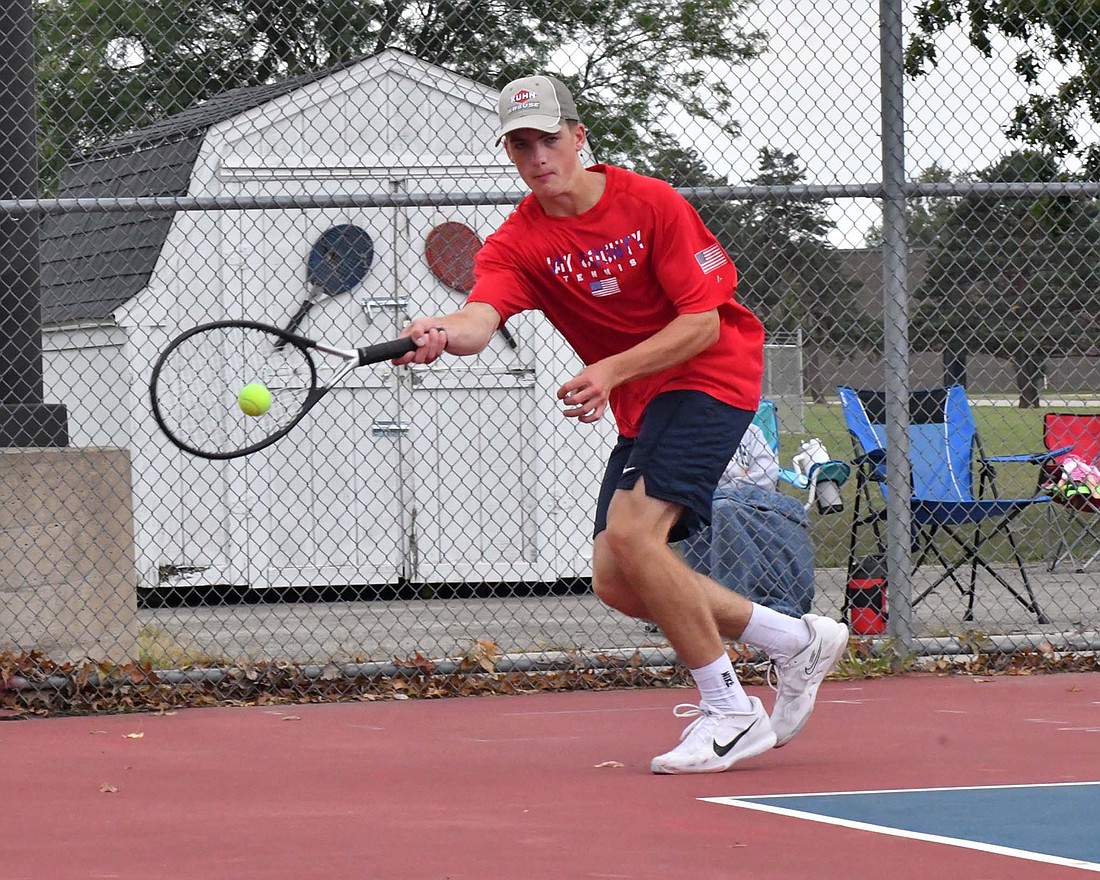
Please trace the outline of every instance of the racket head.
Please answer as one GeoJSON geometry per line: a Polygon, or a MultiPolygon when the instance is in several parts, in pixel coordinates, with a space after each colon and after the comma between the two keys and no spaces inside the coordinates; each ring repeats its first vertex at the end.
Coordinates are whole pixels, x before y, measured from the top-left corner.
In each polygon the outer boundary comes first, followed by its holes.
{"type": "Polygon", "coordinates": [[[367,231],[353,224],[342,224],[330,228],[321,234],[312,247],[307,258],[307,281],[310,286],[313,300],[323,296],[334,296],[350,291],[364,280],[372,267],[375,251],[373,239],[367,231]]]}
{"type": "Polygon", "coordinates": [[[246,321],[219,321],[198,326],[179,335],[166,347],[155,362],[150,379],[150,401],[155,422],[167,438],[178,448],[202,459],[221,460],[247,455],[271,445],[294,427],[324,391],[318,388],[318,372],[310,351],[311,341],[269,325],[246,321]],[[260,382],[271,392],[272,405],[262,416],[247,416],[239,407],[237,397],[244,385],[260,382]]]}
{"type": "Polygon", "coordinates": [[[460,293],[469,294],[474,284],[474,260],[483,243],[479,236],[468,226],[460,222],[448,221],[435,226],[429,233],[425,242],[425,255],[430,271],[443,284],[460,293]]]}

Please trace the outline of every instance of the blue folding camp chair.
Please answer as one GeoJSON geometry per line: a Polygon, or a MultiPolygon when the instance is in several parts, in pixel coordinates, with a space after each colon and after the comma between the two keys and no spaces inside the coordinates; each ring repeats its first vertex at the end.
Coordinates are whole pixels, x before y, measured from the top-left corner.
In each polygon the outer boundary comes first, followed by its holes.
{"type": "MultiPolygon", "coordinates": [[[[973,620],[977,569],[985,570],[1043,623],[1050,622],[1038,605],[1010,525],[1025,509],[1051,501],[1046,493],[1023,498],[1000,498],[997,493],[995,465],[1012,462],[1041,466],[1054,455],[1050,452],[985,457],[964,387],[957,385],[911,392],[909,437],[911,480],[912,552],[916,554],[915,570],[932,558],[945,568],[941,576],[913,600],[914,607],[949,579],[968,600],[964,620],[973,620]],[[1027,596],[1011,585],[983,556],[986,543],[997,534],[1006,535],[1027,596]],[[962,583],[956,573],[965,566],[970,568],[969,584],[962,583]],[[943,548],[943,535],[958,554],[949,559],[943,548]],[[966,526],[974,526],[973,536],[962,534],[966,526]],[[974,467],[978,472],[977,491],[975,495],[974,467]]],[[[860,532],[870,525],[878,555],[886,554],[882,524],[885,520],[886,478],[886,404],[884,392],[839,387],[842,410],[856,453],[857,485],[849,547],[848,572],[850,578],[856,563],[856,550],[860,532]],[[877,486],[878,501],[871,496],[877,486]]]]}

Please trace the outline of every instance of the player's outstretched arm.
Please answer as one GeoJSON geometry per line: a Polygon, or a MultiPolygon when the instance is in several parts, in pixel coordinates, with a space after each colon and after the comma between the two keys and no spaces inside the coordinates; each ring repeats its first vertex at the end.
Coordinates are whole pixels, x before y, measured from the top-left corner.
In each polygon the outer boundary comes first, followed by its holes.
{"type": "Polygon", "coordinates": [[[414,320],[402,331],[401,336],[412,338],[418,345],[417,351],[393,360],[396,365],[412,363],[426,364],[435,361],[444,351],[458,355],[473,355],[479,353],[486,347],[500,323],[500,316],[494,308],[484,303],[469,303],[461,309],[446,315],[421,317],[414,320]]]}

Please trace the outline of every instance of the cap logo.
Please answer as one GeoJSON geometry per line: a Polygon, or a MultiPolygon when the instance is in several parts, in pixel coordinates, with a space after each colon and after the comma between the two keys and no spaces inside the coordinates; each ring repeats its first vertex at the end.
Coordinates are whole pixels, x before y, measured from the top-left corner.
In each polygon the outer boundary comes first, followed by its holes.
{"type": "Polygon", "coordinates": [[[535,109],[541,107],[539,97],[537,93],[527,89],[519,89],[513,96],[510,102],[509,113],[510,114],[524,110],[535,109]]]}

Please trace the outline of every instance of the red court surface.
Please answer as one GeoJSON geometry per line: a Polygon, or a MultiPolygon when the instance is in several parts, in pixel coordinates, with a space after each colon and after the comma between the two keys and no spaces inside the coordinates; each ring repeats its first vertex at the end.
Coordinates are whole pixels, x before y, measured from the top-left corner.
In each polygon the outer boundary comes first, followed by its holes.
{"type": "MultiPolygon", "coordinates": [[[[1093,870],[847,827],[700,800],[797,793],[1100,781],[1100,674],[1065,674],[1027,677],[942,677],[915,675],[854,682],[825,682],[812,721],[792,743],[715,776],[655,777],[648,772],[649,757],[674,745],[683,725],[670,711],[695,691],[658,689],[390,702],[181,710],[173,714],[52,718],[0,723],[1,880],[248,880],[335,880],[454,880],[610,878],[657,880],[752,878],[827,880],[855,875],[918,878],[945,876],[999,880],[1086,877],[1093,870]]],[[[1080,835],[1096,839],[1099,797],[1080,814],[1080,835]]],[[[986,800],[981,808],[993,826],[1007,818],[986,800]]],[[[1015,822],[1026,809],[1017,797],[1006,806],[1015,822]]],[[[1037,808],[1032,821],[1041,834],[1045,812],[1037,808]]],[[[1057,820],[1062,834],[1077,814],[1057,820]]],[[[750,688],[770,705],[770,691],[750,688]]]]}

